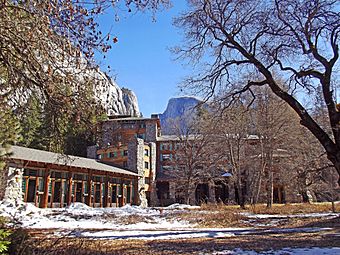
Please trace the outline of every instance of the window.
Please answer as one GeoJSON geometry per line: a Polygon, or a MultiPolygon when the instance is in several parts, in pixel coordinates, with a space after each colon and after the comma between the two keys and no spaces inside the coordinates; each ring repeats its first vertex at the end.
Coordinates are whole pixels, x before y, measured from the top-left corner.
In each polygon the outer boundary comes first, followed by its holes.
{"type": "Polygon", "coordinates": [[[147,169],[149,169],[149,162],[144,162],[144,167],[147,169]]]}
{"type": "Polygon", "coordinates": [[[141,128],[146,128],[146,125],[143,123],[138,126],[141,128]]]}
{"type": "Polygon", "coordinates": [[[123,161],[123,167],[127,168],[126,167],[128,166],[127,161],[123,161]]]}
{"type": "Polygon", "coordinates": [[[148,149],[144,149],[144,154],[145,156],[149,156],[149,150],[148,149]]]}
{"type": "Polygon", "coordinates": [[[123,153],[124,156],[128,156],[128,150],[124,150],[123,153]]]}
{"type": "Polygon", "coordinates": [[[161,161],[166,161],[171,159],[171,154],[161,154],[161,161]]]}
{"type": "Polygon", "coordinates": [[[97,157],[98,160],[102,159],[102,155],[100,154],[98,154],[97,157]]]}
{"type": "Polygon", "coordinates": [[[145,139],[145,134],[144,133],[142,134],[137,134],[137,138],[144,139],[145,139]]]}
{"type": "Polygon", "coordinates": [[[150,184],[150,178],[149,177],[145,177],[145,184],[150,184]]]}

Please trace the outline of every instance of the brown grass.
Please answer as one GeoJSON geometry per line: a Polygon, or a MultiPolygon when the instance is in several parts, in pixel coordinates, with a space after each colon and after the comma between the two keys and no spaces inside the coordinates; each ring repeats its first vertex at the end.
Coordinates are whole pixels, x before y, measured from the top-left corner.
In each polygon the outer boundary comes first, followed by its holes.
{"type": "MultiPolygon", "coordinates": [[[[249,206],[248,205],[247,210],[254,213],[267,214],[298,214],[313,213],[332,212],[332,207],[331,203],[330,203],[324,202],[326,203],[308,203],[300,204],[302,203],[294,204],[274,204],[271,208],[267,208],[266,205],[262,204],[258,204],[255,206],[249,206]]],[[[335,203],[335,208],[337,212],[340,212],[340,203],[335,203]]]]}
{"type": "MultiPolygon", "coordinates": [[[[329,202],[324,202],[322,203],[305,203],[283,204],[273,204],[272,208],[267,208],[266,204],[256,204],[255,206],[249,205],[246,206],[246,209],[242,209],[237,205],[212,204],[203,204],[200,209],[196,210],[219,211],[244,212],[248,212],[262,214],[279,214],[283,215],[294,214],[313,213],[332,212],[332,204],[329,202]]],[[[335,211],[340,213],[340,201],[335,204],[335,211]]]]}
{"type": "MultiPolygon", "coordinates": [[[[314,203],[312,204],[274,204],[271,208],[267,208],[265,204],[258,204],[255,206],[246,206],[246,209],[242,209],[238,206],[234,205],[212,204],[203,204],[200,209],[190,210],[178,216],[181,220],[186,220],[192,224],[196,224],[200,227],[242,227],[253,226],[257,222],[252,223],[245,221],[246,217],[241,214],[245,212],[262,214],[283,215],[289,215],[313,213],[331,212],[332,208],[331,203],[314,203]]],[[[277,226],[288,227],[298,227],[307,223],[317,222],[321,218],[310,218],[306,219],[289,217],[291,218],[283,219],[277,223],[277,226]]],[[[262,219],[257,221],[265,225],[265,223],[270,223],[270,219],[262,219]]],[[[336,203],[336,210],[340,212],[340,203],[336,203]]]]}

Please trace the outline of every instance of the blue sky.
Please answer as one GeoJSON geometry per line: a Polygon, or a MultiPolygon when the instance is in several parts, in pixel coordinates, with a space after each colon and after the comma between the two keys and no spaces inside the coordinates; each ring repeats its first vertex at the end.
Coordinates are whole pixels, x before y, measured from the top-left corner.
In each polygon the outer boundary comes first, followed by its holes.
{"type": "Polygon", "coordinates": [[[156,21],[153,20],[151,13],[139,13],[130,14],[124,10],[118,11],[119,21],[115,21],[115,15],[112,13],[108,13],[100,17],[100,24],[101,28],[104,32],[111,29],[111,34],[117,37],[118,41],[109,52],[105,59],[100,58],[102,69],[109,65],[112,70],[111,74],[116,78],[116,81],[120,87],[126,87],[134,91],[138,98],[140,110],[146,118],[152,113],[162,113],[165,109],[168,101],[171,97],[180,96],[178,84],[190,71],[190,67],[184,67],[180,61],[174,61],[175,56],[169,52],[169,48],[180,44],[182,38],[181,31],[172,25],[173,18],[183,10],[185,1],[177,1],[171,9],[156,13],[156,21]]]}

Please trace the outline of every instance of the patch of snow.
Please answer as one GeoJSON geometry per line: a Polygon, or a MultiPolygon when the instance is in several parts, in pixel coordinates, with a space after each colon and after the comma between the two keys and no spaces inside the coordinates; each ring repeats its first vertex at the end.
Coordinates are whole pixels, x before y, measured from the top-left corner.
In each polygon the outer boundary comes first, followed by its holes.
{"type": "Polygon", "coordinates": [[[87,231],[83,232],[79,231],[73,234],[74,236],[78,237],[96,239],[132,239],[153,240],[179,239],[190,238],[215,238],[230,237],[235,235],[232,232],[196,230],[169,231],[151,231],[153,230],[137,231],[131,230],[129,231],[109,231],[91,232],[87,231]]]}
{"type": "Polygon", "coordinates": [[[300,214],[283,215],[277,214],[254,214],[246,212],[244,213],[239,213],[242,215],[247,217],[248,218],[262,219],[279,218],[304,218],[323,217],[339,217],[340,215],[340,213],[318,213],[300,214]]]}
{"type": "Polygon", "coordinates": [[[176,209],[180,210],[189,209],[198,209],[201,207],[199,206],[193,206],[185,204],[182,204],[176,203],[174,204],[173,204],[163,208],[164,209],[168,209],[172,210],[176,209]]]}
{"type": "Polygon", "coordinates": [[[302,228],[280,229],[269,229],[239,228],[206,228],[202,229],[194,228],[181,229],[179,225],[177,228],[164,228],[163,230],[157,229],[151,229],[135,228],[136,225],[130,226],[129,224],[129,228],[118,230],[105,230],[97,231],[93,229],[91,231],[85,230],[78,230],[72,233],[71,237],[81,237],[95,239],[130,239],[153,240],[173,239],[194,238],[218,238],[234,236],[238,236],[260,234],[269,234],[292,233],[313,233],[322,231],[333,230],[330,228],[302,228]]]}
{"type": "Polygon", "coordinates": [[[144,208],[136,206],[125,205],[124,207],[116,208],[93,208],[81,203],[74,203],[67,207],[63,208],[52,208],[40,209],[31,204],[27,203],[17,206],[2,203],[0,206],[0,215],[7,217],[13,222],[20,223],[21,226],[25,228],[50,228],[73,229],[166,229],[191,228],[190,224],[186,221],[182,220],[173,220],[160,217],[160,211],[152,208],[144,208]],[[128,223],[124,223],[124,219],[133,215],[140,217],[139,222],[128,223]]]}

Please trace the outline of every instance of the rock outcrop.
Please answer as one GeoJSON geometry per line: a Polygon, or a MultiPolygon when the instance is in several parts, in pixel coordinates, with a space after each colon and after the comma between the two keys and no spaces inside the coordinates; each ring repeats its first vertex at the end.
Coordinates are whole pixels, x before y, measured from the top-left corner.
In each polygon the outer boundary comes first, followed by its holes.
{"type": "Polygon", "coordinates": [[[171,98],[169,101],[166,109],[163,114],[159,114],[162,130],[162,134],[166,134],[168,135],[172,134],[176,134],[176,127],[174,126],[179,126],[182,130],[186,128],[187,125],[192,119],[195,115],[197,110],[196,106],[202,102],[195,97],[183,96],[185,97],[171,98]]]}
{"type": "Polygon", "coordinates": [[[137,98],[134,92],[126,88],[120,88],[115,81],[114,81],[104,73],[100,71],[96,71],[98,73],[94,74],[96,82],[95,95],[100,101],[102,105],[106,111],[108,115],[129,115],[138,117],[140,115],[137,98]]]}

